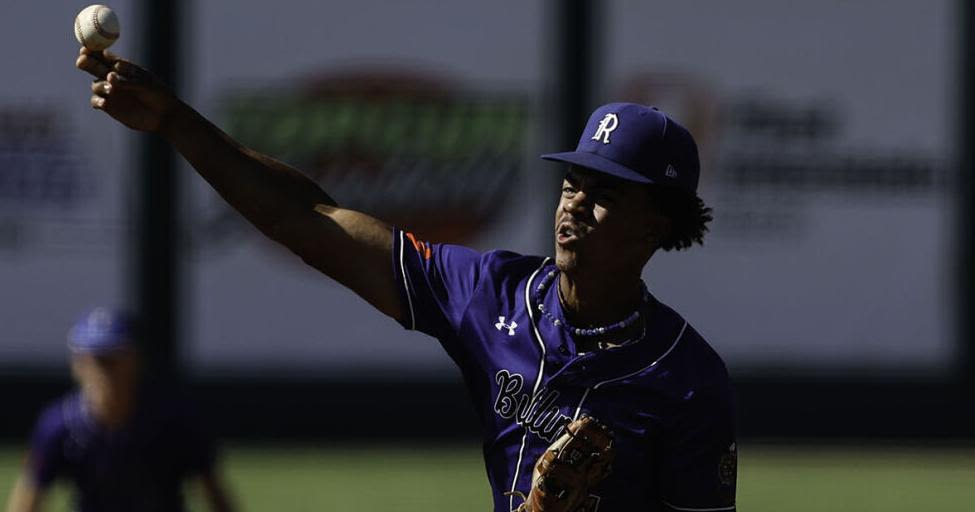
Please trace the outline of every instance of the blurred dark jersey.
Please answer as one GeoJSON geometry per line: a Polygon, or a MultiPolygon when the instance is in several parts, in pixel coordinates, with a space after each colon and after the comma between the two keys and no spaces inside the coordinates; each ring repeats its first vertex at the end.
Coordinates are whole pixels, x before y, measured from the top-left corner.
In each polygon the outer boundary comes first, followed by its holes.
{"type": "Polygon", "coordinates": [[[196,410],[183,399],[143,390],[139,395],[137,408],[129,425],[117,430],[107,430],[94,422],[77,391],[67,395],[43,410],[33,433],[28,461],[28,473],[37,487],[46,488],[59,478],[74,482],[76,506],[80,512],[104,512],[185,511],[182,487],[183,480],[186,476],[211,473],[215,459],[215,442],[203,427],[196,410]]]}
{"type": "Polygon", "coordinates": [[[736,460],[734,405],[731,383],[722,360],[693,328],[673,310],[650,296],[642,310],[647,332],[640,342],[578,355],[573,337],[539,312],[538,301],[564,323],[556,285],[538,292],[539,283],[556,267],[549,259],[500,251],[482,253],[460,246],[425,243],[402,231],[394,230],[394,273],[407,313],[403,326],[435,336],[460,368],[481,420],[485,462],[493,492],[495,512],[509,512],[521,503],[505,492],[529,493],[534,462],[562,432],[567,422],[585,413],[607,424],[615,433],[616,454],[611,475],[595,487],[583,508],[584,512],[729,511],[735,510],[736,460]]]}

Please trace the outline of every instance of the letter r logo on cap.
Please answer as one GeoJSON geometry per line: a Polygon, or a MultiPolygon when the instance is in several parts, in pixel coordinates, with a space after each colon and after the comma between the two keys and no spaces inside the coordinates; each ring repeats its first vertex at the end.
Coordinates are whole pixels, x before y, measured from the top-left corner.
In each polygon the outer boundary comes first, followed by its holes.
{"type": "Polygon", "coordinates": [[[596,132],[591,140],[601,140],[605,145],[610,143],[609,135],[618,127],[618,116],[614,113],[608,113],[602,119],[599,124],[596,132]]]}

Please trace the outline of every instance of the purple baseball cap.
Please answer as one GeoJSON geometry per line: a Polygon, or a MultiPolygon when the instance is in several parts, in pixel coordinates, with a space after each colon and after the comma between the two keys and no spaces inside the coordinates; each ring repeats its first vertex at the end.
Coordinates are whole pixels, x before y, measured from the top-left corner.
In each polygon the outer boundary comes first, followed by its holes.
{"type": "Polygon", "coordinates": [[[676,187],[696,196],[700,167],[696,143],[687,129],[656,108],[632,103],[611,103],[599,107],[591,115],[575,151],[541,155],[543,159],[568,163],[636,182],[676,187]]]}
{"type": "Polygon", "coordinates": [[[104,308],[95,308],[87,313],[68,331],[68,346],[73,353],[98,355],[105,355],[135,346],[135,326],[133,317],[126,312],[104,308]]]}

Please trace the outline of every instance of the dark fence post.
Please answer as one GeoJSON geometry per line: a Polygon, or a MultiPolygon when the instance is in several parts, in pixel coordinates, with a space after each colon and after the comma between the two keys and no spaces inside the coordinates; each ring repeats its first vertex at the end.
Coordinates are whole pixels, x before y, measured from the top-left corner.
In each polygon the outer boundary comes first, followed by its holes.
{"type": "MultiPolygon", "coordinates": [[[[155,378],[175,378],[178,374],[178,356],[179,312],[177,305],[180,277],[177,253],[178,229],[178,185],[175,152],[157,136],[144,135],[138,137],[137,199],[134,206],[135,298],[137,311],[143,319],[145,332],[144,345],[147,369],[155,378]]],[[[148,0],[142,4],[140,31],[143,36],[141,63],[175,89],[179,89],[182,41],[180,12],[183,2],[179,0],[148,0]]]]}

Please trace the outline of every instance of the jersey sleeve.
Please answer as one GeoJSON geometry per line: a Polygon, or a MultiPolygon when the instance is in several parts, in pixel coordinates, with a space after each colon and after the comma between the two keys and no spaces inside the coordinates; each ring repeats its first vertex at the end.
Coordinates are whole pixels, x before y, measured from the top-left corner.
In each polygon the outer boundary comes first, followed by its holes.
{"type": "Polygon", "coordinates": [[[656,458],[661,494],[666,510],[685,511],[735,511],[735,503],[737,468],[737,453],[733,399],[730,391],[695,397],[686,414],[678,420],[656,458]]]}
{"type": "Polygon", "coordinates": [[[413,234],[397,229],[393,229],[393,255],[394,277],[407,313],[399,322],[408,329],[420,331],[443,340],[451,338],[457,331],[478,282],[481,254],[469,248],[447,244],[433,244],[419,240],[413,234]]]}
{"type": "Polygon", "coordinates": [[[31,482],[36,488],[43,489],[48,488],[55,480],[64,466],[63,452],[62,448],[65,429],[59,406],[52,406],[43,412],[38,419],[31,436],[30,446],[25,463],[26,473],[31,482]]]}

